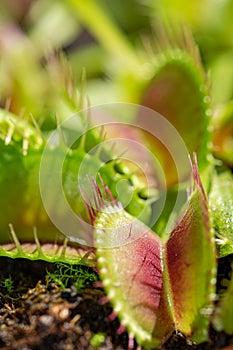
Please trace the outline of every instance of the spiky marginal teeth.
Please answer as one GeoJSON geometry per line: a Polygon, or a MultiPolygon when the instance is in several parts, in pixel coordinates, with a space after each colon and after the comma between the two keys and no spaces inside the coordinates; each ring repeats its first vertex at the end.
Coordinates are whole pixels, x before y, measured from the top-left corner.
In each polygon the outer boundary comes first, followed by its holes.
{"type": "Polygon", "coordinates": [[[14,230],[14,228],[12,224],[9,224],[10,233],[14,243],[19,254],[22,253],[23,253],[23,251],[20,243],[14,230]]]}
{"type": "MultiPolygon", "coordinates": [[[[115,200],[109,188],[105,185],[101,176],[99,175],[101,185],[101,189],[98,185],[96,179],[92,176],[87,176],[88,180],[90,186],[91,196],[87,194],[87,192],[84,188],[84,192],[88,199],[86,203],[87,209],[89,216],[91,224],[94,225],[97,216],[98,216],[98,227],[101,228],[108,218],[110,214],[115,214],[122,210],[123,208],[120,202],[115,200]],[[101,211],[102,215],[98,215],[101,211]]],[[[105,233],[105,231],[102,232],[105,233]]]]}
{"type": "Polygon", "coordinates": [[[92,215],[90,219],[93,223],[94,229],[94,244],[96,248],[98,266],[100,275],[108,297],[113,307],[114,313],[118,314],[121,324],[125,326],[140,342],[150,341],[157,317],[156,315],[160,299],[162,287],[162,277],[163,271],[161,259],[162,251],[162,244],[160,240],[150,229],[133,217],[124,211],[121,204],[114,200],[104,184],[101,182],[103,188],[99,188],[94,179],[93,180],[92,190],[94,187],[96,192],[92,191],[92,196],[98,197],[89,202],[95,205],[95,209],[91,211],[92,215]],[[104,196],[103,191],[107,191],[108,200],[103,200],[104,196]],[[156,273],[156,278],[150,277],[156,273]]]}
{"type": "Polygon", "coordinates": [[[128,343],[128,349],[133,349],[134,347],[134,335],[133,334],[129,334],[128,343]]]}
{"type": "Polygon", "coordinates": [[[9,145],[11,141],[14,131],[14,127],[13,125],[10,127],[9,128],[7,135],[5,139],[5,145],[9,145]]]}
{"type": "Polygon", "coordinates": [[[86,264],[90,266],[95,266],[96,264],[95,257],[93,251],[89,251],[85,248],[78,246],[77,247],[68,245],[68,240],[64,238],[64,241],[59,244],[55,242],[45,243],[41,244],[38,237],[36,227],[33,228],[34,243],[32,239],[22,243],[19,240],[12,224],[9,225],[10,233],[12,239],[12,243],[8,243],[0,245],[0,252],[1,256],[12,258],[22,258],[32,260],[41,260],[49,262],[63,262],[73,264],[86,264]]]}
{"type": "Polygon", "coordinates": [[[99,300],[99,304],[102,305],[104,305],[108,303],[109,302],[109,298],[106,296],[103,297],[99,300]]]}
{"type": "Polygon", "coordinates": [[[117,330],[117,334],[119,335],[123,333],[125,330],[125,325],[121,324],[117,330]]]}
{"type": "Polygon", "coordinates": [[[105,268],[103,267],[100,272],[101,272],[102,275],[106,275],[107,273],[107,268],[105,268]]]}
{"type": "Polygon", "coordinates": [[[119,303],[116,303],[114,307],[114,311],[118,314],[122,309],[122,304],[118,302],[119,303]]]}
{"type": "Polygon", "coordinates": [[[111,289],[108,294],[110,300],[112,300],[116,295],[115,291],[112,289],[111,289]]]}
{"type": "Polygon", "coordinates": [[[108,315],[109,322],[110,321],[114,321],[116,319],[117,315],[117,313],[113,311],[112,313],[108,315]]]}
{"type": "Polygon", "coordinates": [[[104,257],[101,257],[100,256],[99,261],[101,264],[105,263],[105,261],[106,261],[104,257]]]}
{"type": "Polygon", "coordinates": [[[94,281],[93,283],[93,287],[98,288],[99,288],[103,289],[104,287],[102,282],[100,281],[94,281]]]}
{"type": "Polygon", "coordinates": [[[104,286],[107,287],[111,284],[111,283],[110,279],[105,279],[104,282],[104,286]]]}

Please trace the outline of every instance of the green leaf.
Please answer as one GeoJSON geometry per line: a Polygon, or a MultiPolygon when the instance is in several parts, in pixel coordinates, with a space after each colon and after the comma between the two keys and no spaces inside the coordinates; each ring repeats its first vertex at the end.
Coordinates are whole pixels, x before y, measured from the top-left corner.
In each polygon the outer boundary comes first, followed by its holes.
{"type": "Polygon", "coordinates": [[[164,282],[169,284],[171,293],[170,298],[172,301],[175,324],[175,328],[187,335],[191,335],[198,343],[207,339],[207,331],[209,323],[209,315],[211,311],[211,305],[213,300],[215,279],[215,256],[213,235],[211,230],[206,199],[198,173],[197,165],[195,163],[193,167],[194,187],[193,192],[182,217],[174,229],[166,245],[166,266],[168,279],[164,282]]]}
{"type": "Polygon", "coordinates": [[[211,63],[210,69],[211,69],[212,92],[211,94],[214,104],[224,104],[228,102],[232,98],[233,86],[233,68],[232,64],[233,56],[233,50],[227,50],[225,51],[220,51],[217,56],[214,56],[214,59],[211,63]],[[221,82],[224,81],[224,84],[221,82]]]}
{"type": "Polygon", "coordinates": [[[157,321],[157,312],[160,302],[162,287],[162,243],[159,238],[146,226],[123,210],[118,204],[112,204],[108,203],[96,216],[94,222],[95,231],[94,234],[94,243],[96,250],[98,265],[101,277],[108,296],[111,301],[114,310],[118,315],[122,324],[126,326],[129,332],[135,336],[140,343],[150,343],[159,344],[158,339],[152,339],[152,333],[157,321]]]}
{"type": "Polygon", "coordinates": [[[217,331],[223,331],[228,334],[231,335],[233,334],[233,276],[232,276],[227,289],[221,296],[214,313],[212,320],[214,327],[217,331]]]}
{"type": "MultiPolygon", "coordinates": [[[[169,121],[178,132],[180,136],[183,140],[190,154],[194,152],[198,154],[200,170],[205,169],[208,152],[207,146],[209,139],[209,99],[207,89],[205,75],[198,54],[197,48],[193,42],[191,37],[187,36],[185,32],[180,34],[176,27],[166,32],[166,27],[162,33],[158,32],[158,46],[162,45],[161,53],[155,54],[154,63],[154,73],[153,77],[145,87],[141,96],[140,104],[150,108],[159,113],[169,121]],[[167,48],[163,41],[168,42],[167,48]],[[174,29],[174,35],[169,32],[174,29]],[[180,45],[176,43],[179,42],[185,43],[180,45]]],[[[162,144],[158,139],[145,132],[145,143],[157,157],[165,172],[168,186],[178,182],[176,164],[173,158],[166,148],[167,144],[162,144]]],[[[189,164],[185,163],[182,169],[183,179],[187,179],[189,172],[189,164]]],[[[141,127],[145,124],[143,115],[139,117],[141,127]]]]}
{"type": "Polygon", "coordinates": [[[215,113],[214,118],[212,122],[213,130],[213,152],[216,157],[224,161],[229,166],[233,167],[233,101],[232,101],[222,107],[217,109],[215,113]]]}
{"type": "Polygon", "coordinates": [[[213,219],[213,223],[214,229],[216,233],[219,252],[220,257],[222,257],[233,253],[233,215],[232,211],[233,203],[233,177],[230,171],[225,171],[219,174],[215,173],[212,178],[212,186],[211,191],[209,196],[209,200],[211,213],[213,219]]]}

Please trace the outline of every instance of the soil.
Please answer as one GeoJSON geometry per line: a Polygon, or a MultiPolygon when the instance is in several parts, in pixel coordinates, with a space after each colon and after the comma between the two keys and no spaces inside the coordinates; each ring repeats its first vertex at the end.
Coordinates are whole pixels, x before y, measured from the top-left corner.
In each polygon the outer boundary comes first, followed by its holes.
{"type": "MultiPolygon", "coordinates": [[[[28,260],[0,258],[0,271],[1,275],[0,282],[1,289],[0,296],[0,349],[17,350],[84,350],[100,349],[104,350],[113,349],[119,350],[128,348],[128,335],[126,331],[119,332],[120,323],[117,318],[109,320],[112,310],[110,305],[106,300],[104,292],[97,283],[78,289],[72,285],[68,288],[64,289],[45,278],[48,272],[54,271],[55,266],[41,261],[33,262],[28,260]]],[[[211,329],[209,342],[197,345],[192,343],[181,334],[176,333],[162,346],[160,350],[186,350],[190,349],[203,350],[215,350],[220,349],[233,350],[233,337],[228,336],[222,332],[218,333],[211,329]]],[[[225,266],[222,270],[224,274],[229,273],[225,266]]],[[[133,349],[137,349],[136,341],[133,349]]]]}

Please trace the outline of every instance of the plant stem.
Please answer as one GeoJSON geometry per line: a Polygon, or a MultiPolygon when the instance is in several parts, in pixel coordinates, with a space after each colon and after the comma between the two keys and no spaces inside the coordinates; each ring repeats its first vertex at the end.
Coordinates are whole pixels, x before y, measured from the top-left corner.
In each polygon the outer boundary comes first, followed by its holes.
{"type": "Polygon", "coordinates": [[[128,68],[126,69],[134,70],[139,68],[140,62],[136,55],[136,53],[129,43],[124,35],[108,16],[103,11],[100,6],[97,6],[93,0],[66,0],[66,2],[72,6],[80,20],[86,25],[88,29],[98,40],[101,44],[111,55],[116,56],[122,60],[122,64],[128,68]]]}

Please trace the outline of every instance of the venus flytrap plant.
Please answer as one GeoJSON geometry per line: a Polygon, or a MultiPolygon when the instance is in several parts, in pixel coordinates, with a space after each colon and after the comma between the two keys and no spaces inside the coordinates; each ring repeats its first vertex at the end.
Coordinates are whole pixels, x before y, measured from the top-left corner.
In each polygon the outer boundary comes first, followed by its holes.
{"type": "MultiPolygon", "coordinates": [[[[190,154],[194,152],[198,153],[199,165],[199,169],[205,190],[209,192],[210,180],[210,172],[213,167],[213,163],[211,160],[211,99],[209,95],[209,80],[202,65],[200,55],[197,47],[187,27],[181,28],[171,24],[171,29],[168,24],[157,28],[157,32],[158,39],[151,43],[153,53],[150,58],[153,62],[154,72],[151,78],[143,88],[140,98],[140,103],[160,113],[174,126],[181,136],[190,154]]],[[[178,181],[177,172],[177,164],[167,150],[165,145],[151,135],[146,132],[141,136],[146,145],[159,160],[163,167],[165,173],[169,199],[164,209],[164,216],[152,228],[160,234],[166,229],[168,215],[173,209],[169,209],[169,203],[173,202],[173,198],[176,191],[178,181]]],[[[189,173],[189,164],[182,158],[182,181],[185,182],[189,173]]],[[[151,124],[147,120],[143,119],[143,115],[139,115],[138,119],[143,127],[147,127],[151,124]]]]}
{"type": "MultiPolygon", "coordinates": [[[[139,343],[151,347],[161,344],[176,329],[197,342],[207,339],[209,320],[212,311],[216,280],[214,244],[211,219],[217,233],[220,255],[226,255],[232,251],[231,228],[227,229],[226,221],[220,221],[219,210],[214,210],[220,197],[224,216],[229,209],[232,197],[231,190],[224,194],[221,188],[222,176],[214,176],[210,197],[211,216],[208,210],[207,199],[199,176],[199,170],[208,195],[210,185],[208,167],[216,165],[209,162],[210,149],[210,104],[207,80],[202,68],[196,47],[189,34],[170,36],[166,33],[154,45],[151,56],[148,51],[135,51],[121,34],[98,8],[95,18],[87,7],[95,9],[94,3],[90,0],[86,3],[66,0],[78,11],[93,33],[101,22],[96,35],[107,50],[117,57],[117,52],[123,65],[117,65],[116,81],[127,90],[127,99],[158,111],[171,122],[185,141],[189,153],[197,152],[199,161],[198,172],[196,158],[192,166],[193,187],[190,192],[185,208],[177,210],[175,214],[176,225],[167,225],[174,208],[178,189],[177,163],[166,150],[167,144],[147,132],[158,128],[158,134],[163,133],[156,123],[147,124],[143,114],[136,113],[125,119],[138,127],[126,132],[125,125],[101,126],[92,125],[86,113],[79,112],[74,123],[62,123],[51,133],[41,131],[39,126],[5,111],[0,113],[0,197],[5,209],[0,215],[0,255],[15,258],[39,259],[54,262],[95,264],[97,259],[100,276],[109,299],[122,324],[139,343]],[[63,191],[70,207],[76,215],[88,222],[84,200],[88,198],[89,217],[95,233],[87,231],[87,242],[93,244],[93,249],[77,245],[61,238],[59,230],[50,222],[50,209],[69,226],[63,204],[59,200],[58,179],[61,173],[63,191]],[[157,179],[147,185],[149,176],[156,177],[156,169],[152,158],[146,157],[144,151],[134,152],[144,163],[146,169],[141,169],[130,160],[124,158],[125,149],[114,148],[114,133],[120,138],[129,140],[132,148],[137,141],[151,151],[159,160],[165,175],[166,183],[162,189],[157,179]],[[168,189],[168,196],[163,213],[157,222],[150,228],[151,218],[156,210],[157,199],[164,188],[168,189]],[[91,186],[91,193],[83,198],[82,183],[79,188],[77,173],[83,181],[87,173],[94,178],[98,172],[102,175],[99,184],[94,180],[84,186],[91,186]],[[45,211],[40,195],[41,186],[48,195],[49,204],[45,211]],[[48,161],[49,167],[42,168],[44,159],[48,161]],[[7,234],[10,225],[11,243],[7,234]],[[105,41],[106,35],[114,40],[105,41]],[[163,41],[168,43],[159,49],[163,41]],[[108,146],[109,138],[113,143],[108,146]],[[58,174],[57,165],[61,166],[58,174]],[[146,215],[139,215],[143,210],[146,215]]],[[[48,108],[49,116],[54,107],[62,106],[72,112],[79,106],[75,87],[69,78],[66,86],[67,70],[61,71],[53,57],[47,64],[51,89],[55,100],[48,108]],[[71,95],[67,92],[71,84],[73,88],[71,95]],[[53,82],[54,75],[58,84],[53,82]]],[[[184,194],[188,185],[186,181],[190,171],[186,158],[182,168],[182,182],[184,194]]],[[[221,328],[228,329],[222,321],[226,311],[226,302],[219,302],[221,328]]],[[[66,237],[77,242],[74,225],[66,237]]],[[[35,119],[40,120],[41,109],[36,107],[35,119]]],[[[225,299],[232,297],[230,287],[225,299]]],[[[38,67],[33,63],[37,75],[38,67]]]]}
{"type": "Polygon", "coordinates": [[[109,196],[106,186],[101,190],[93,178],[94,197],[89,203],[90,218],[94,228],[94,244],[96,251],[99,273],[108,296],[116,313],[131,335],[137,339],[138,343],[151,347],[157,346],[169,336],[174,330],[178,330],[199,342],[207,339],[207,333],[214,295],[216,268],[213,232],[210,223],[206,196],[204,192],[198,172],[196,158],[192,166],[193,180],[193,187],[186,207],[167,241],[163,242],[152,230],[126,212],[120,203],[109,196]]]}
{"type": "MultiPolygon", "coordinates": [[[[199,331],[206,331],[208,326],[209,298],[212,294],[213,284],[207,285],[213,277],[213,271],[208,270],[213,264],[213,243],[210,238],[209,225],[205,199],[195,163],[193,167],[194,189],[184,216],[165,245],[154,232],[145,225],[131,214],[124,211],[122,206],[110,196],[111,191],[105,190],[109,202],[106,208],[97,186],[93,192],[94,203],[97,207],[91,213],[91,223],[95,226],[94,242],[101,276],[108,295],[121,321],[138,341],[149,345],[160,344],[174,329],[178,329],[188,336],[193,332],[198,341],[206,339],[206,334],[199,335],[199,331]],[[183,277],[183,286],[189,286],[188,290],[184,290],[184,299],[177,301],[176,294],[179,295],[180,284],[171,278],[173,265],[177,271],[180,267],[183,277]],[[190,299],[189,290],[193,290],[193,300],[196,299],[191,311],[186,307],[190,299]],[[120,228],[119,235],[115,235],[119,223],[119,228],[123,222],[123,237],[120,228]],[[179,261],[178,257],[181,250],[185,261],[179,261]],[[149,315],[142,324],[140,320],[145,313],[149,315]],[[102,249],[103,244],[109,246],[113,249],[108,250],[102,249]],[[132,278],[132,297],[128,282],[132,278]],[[148,303],[147,298],[141,298],[144,294],[152,297],[148,303]],[[107,234],[104,238],[104,232],[102,225],[107,228],[107,234]],[[179,262],[177,266],[173,259],[173,254],[179,262]],[[145,274],[149,280],[144,280],[143,270],[146,269],[145,274]],[[199,281],[198,292],[195,288],[197,279],[199,281]],[[196,238],[197,247],[191,250],[196,238]],[[183,273],[182,262],[188,271],[183,273]],[[121,244],[117,252],[113,246],[121,244]],[[179,236],[184,234],[184,240],[180,241],[179,236]],[[194,262],[195,258],[199,263],[197,267],[194,262]],[[103,209],[99,216],[97,209],[103,209]],[[146,273],[148,265],[150,274],[146,273]],[[200,293],[200,284],[203,288],[200,293]],[[201,328],[195,325],[202,324],[201,328]],[[203,260],[206,255],[207,262],[203,260]],[[122,274],[118,274],[122,269],[122,274]],[[146,236],[142,237],[145,232],[146,236]]],[[[55,239],[49,224],[37,218],[37,225],[40,229],[43,223],[48,230],[43,230],[41,236],[34,231],[35,244],[30,237],[29,230],[35,219],[25,227],[25,222],[17,220],[11,228],[11,232],[15,245],[4,245],[1,249],[1,255],[15,258],[22,257],[34,260],[39,259],[55,262],[60,261],[71,263],[78,261],[85,255],[85,250],[66,247],[67,242],[62,246],[51,244],[55,239]],[[15,233],[14,227],[22,243],[20,244],[15,233]],[[49,231],[49,237],[45,234],[49,231]]],[[[11,130],[14,118],[11,114],[11,120],[8,113],[7,118],[1,118],[4,132],[2,136],[2,147],[7,149],[15,150],[20,161],[19,167],[23,175],[22,179],[30,179],[29,184],[36,184],[37,165],[32,162],[35,151],[41,156],[44,148],[44,140],[33,127],[28,128],[31,132],[26,133],[27,123],[22,122],[22,127],[11,130]],[[23,149],[24,142],[26,135],[33,136],[27,143],[27,148],[23,149]],[[30,173],[22,171],[30,165],[30,173]],[[36,166],[33,173],[32,164],[36,166]]],[[[75,145],[74,149],[69,149],[68,158],[63,166],[65,170],[64,175],[71,179],[72,170],[76,174],[78,164],[82,161],[89,149],[88,137],[82,135],[83,139],[75,145]]],[[[33,199],[36,193],[36,188],[24,187],[17,181],[17,190],[13,187],[15,197],[19,194],[18,190],[27,189],[22,194],[31,199],[29,207],[18,208],[16,213],[13,209],[9,218],[4,217],[5,223],[14,218],[17,212],[22,219],[36,213],[34,205],[41,210],[42,205],[33,199]]],[[[109,169],[109,163],[105,164],[99,159],[100,153],[89,153],[91,167],[96,161],[101,168],[101,174],[109,180],[108,185],[113,193],[115,191],[110,176],[124,178],[126,172],[120,171],[119,158],[112,161],[113,167],[109,169]]],[[[90,129],[89,134],[93,143],[98,145],[102,140],[100,132],[90,129]]],[[[63,185],[68,194],[77,191],[69,181],[63,185]]],[[[68,149],[64,144],[55,145],[49,150],[54,159],[54,149],[68,149]]],[[[139,182],[140,176],[135,183],[132,176],[131,183],[135,186],[144,186],[144,182],[139,182]]],[[[1,236],[2,241],[6,243],[4,224],[1,236]]],[[[84,209],[79,202],[79,214],[84,209]]],[[[8,187],[1,186],[2,190],[8,192],[8,187]]],[[[19,175],[12,173],[12,180],[19,175]]],[[[10,205],[13,199],[8,198],[10,205]]],[[[91,263],[89,258],[86,263],[91,263]]]]}
{"type": "MultiPolygon", "coordinates": [[[[153,76],[148,82],[144,88],[141,96],[140,103],[145,106],[157,111],[173,124],[183,139],[190,154],[194,152],[198,152],[199,165],[200,171],[206,169],[207,162],[207,157],[210,152],[209,146],[210,136],[209,124],[210,114],[210,101],[207,78],[203,69],[199,55],[198,49],[192,38],[191,34],[186,33],[186,27],[184,31],[176,34],[176,27],[174,27],[174,32],[170,35],[170,30],[162,29],[161,39],[154,43],[154,56],[153,61],[155,69],[153,76]],[[165,44],[161,41],[163,37],[165,44]],[[195,125],[194,127],[190,128],[191,125],[195,125]]],[[[156,154],[163,165],[165,170],[167,183],[168,187],[177,183],[176,170],[176,166],[164,146],[158,143],[158,141],[146,134],[144,139],[146,144],[156,154]]],[[[187,176],[188,170],[184,165],[183,174],[187,176]]],[[[143,116],[140,117],[143,126],[143,116]]]]}

